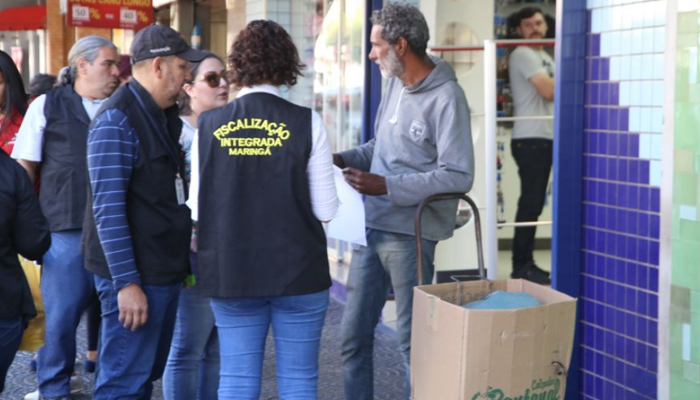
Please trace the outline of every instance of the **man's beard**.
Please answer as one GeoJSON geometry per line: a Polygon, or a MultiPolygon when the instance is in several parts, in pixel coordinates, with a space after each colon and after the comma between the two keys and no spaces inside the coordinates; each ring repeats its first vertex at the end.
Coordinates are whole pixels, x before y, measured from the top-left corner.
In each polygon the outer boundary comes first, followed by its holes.
{"type": "Polygon", "coordinates": [[[398,77],[403,74],[404,70],[404,66],[393,49],[389,49],[386,58],[382,61],[377,61],[377,63],[380,67],[380,71],[384,79],[388,79],[394,77],[398,77]]]}

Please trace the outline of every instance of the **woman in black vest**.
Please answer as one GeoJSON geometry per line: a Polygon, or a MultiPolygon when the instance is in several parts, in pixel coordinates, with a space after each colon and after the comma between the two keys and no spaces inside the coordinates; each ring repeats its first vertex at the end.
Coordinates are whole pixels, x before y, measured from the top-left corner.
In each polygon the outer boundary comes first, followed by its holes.
{"type": "Polygon", "coordinates": [[[271,325],[275,342],[278,390],[280,399],[316,399],[320,337],[329,300],[328,289],[331,283],[328,267],[325,234],[321,222],[330,220],[336,212],[337,203],[330,150],[321,117],[311,109],[295,105],[281,98],[278,86],[294,86],[302,68],[296,47],[287,32],[275,22],[258,20],[250,23],[236,38],[228,58],[231,69],[229,77],[233,85],[240,90],[236,100],[224,107],[200,115],[198,133],[193,145],[192,178],[189,203],[194,219],[198,221],[198,286],[203,295],[210,296],[219,335],[221,358],[219,399],[259,399],[265,340],[271,325]]]}
{"type": "MultiPolygon", "coordinates": [[[[215,326],[209,298],[201,295],[195,282],[189,281],[190,286],[180,292],[175,328],[167,362],[163,377],[163,391],[165,400],[216,400],[219,380],[219,371],[220,365],[218,336],[215,326]]],[[[228,101],[228,84],[223,60],[214,54],[207,52],[206,58],[196,63],[189,62],[191,80],[184,83],[178,105],[183,127],[179,142],[185,153],[185,180],[189,185],[191,172],[191,149],[199,115],[205,111],[226,105],[228,101]]],[[[194,227],[191,245],[190,263],[193,273],[197,272],[196,241],[196,227],[194,227]]]]}

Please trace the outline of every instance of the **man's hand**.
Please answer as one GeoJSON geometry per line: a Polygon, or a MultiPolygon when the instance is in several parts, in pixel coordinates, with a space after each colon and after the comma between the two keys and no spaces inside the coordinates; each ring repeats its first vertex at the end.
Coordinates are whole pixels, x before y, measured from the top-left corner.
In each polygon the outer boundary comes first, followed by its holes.
{"type": "Polygon", "coordinates": [[[118,294],[119,321],[127,329],[135,331],[146,323],[148,319],[148,303],[147,298],[140,286],[136,284],[131,284],[121,289],[118,294]]]}
{"type": "Polygon", "coordinates": [[[343,159],[339,154],[335,153],[333,155],[333,161],[334,165],[342,169],[346,167],[346,165],[343,159]]]}
{"type": "Polygon", "coordinates": [[[388,193],[385,178],[382,176],[361,171],[354,168],[351,167],[343,169],[343,174],[346,181],[349,184],[360,193],[373,196],[384,195],[388,193]]]}

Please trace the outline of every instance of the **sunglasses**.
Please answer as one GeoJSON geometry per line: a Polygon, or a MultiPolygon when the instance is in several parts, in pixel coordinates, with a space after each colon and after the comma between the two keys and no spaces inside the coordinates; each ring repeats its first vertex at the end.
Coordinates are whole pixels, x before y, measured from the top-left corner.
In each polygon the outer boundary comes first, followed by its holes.
{"type": "Polygon", "coordinates": [[[226,75],[226,70],[219,72],[208,72],[202,77],[196,79],[191,82],[194,83],[198,81],[203,81],[211,88],[215,88],[219,87],[222,79],[226,82],[226,85],[230,84],[226,75]]]}

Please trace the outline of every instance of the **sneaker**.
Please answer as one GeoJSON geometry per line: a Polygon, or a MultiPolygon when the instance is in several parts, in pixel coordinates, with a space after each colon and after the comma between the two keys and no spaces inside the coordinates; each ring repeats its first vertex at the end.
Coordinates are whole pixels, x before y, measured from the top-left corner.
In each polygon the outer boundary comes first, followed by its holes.
{"type": "MultiPolygon", "coordinates": [[[[72,375],[70,381],[70,385],[71,395],[76,394],[82,393],[85,389],[83,380],[76,375],[72,375]]],[[[38,390],[25,395],[24,400],[47,400],[44,398],[40,397],[38,390]]],[[[57,400],[71,399],[67,396],[56,399],[57,400]]]]}
{"type": "Polygon", "coordinates": [[[515,279],[524,279],[530,281],[534,283],[545,285],[550,285],[551,281],[546,271],[542,270],[534,264],[530,264],[525,267],[523,267],[515,271],[510,276],[515,279]]]}

